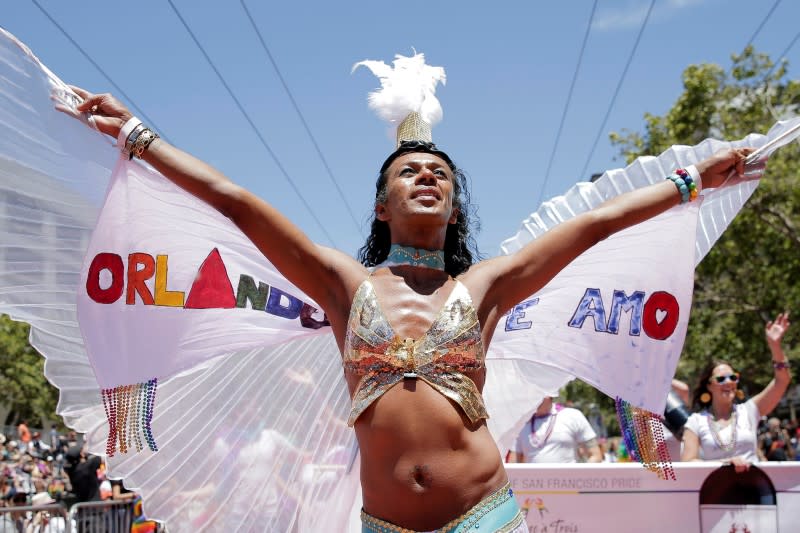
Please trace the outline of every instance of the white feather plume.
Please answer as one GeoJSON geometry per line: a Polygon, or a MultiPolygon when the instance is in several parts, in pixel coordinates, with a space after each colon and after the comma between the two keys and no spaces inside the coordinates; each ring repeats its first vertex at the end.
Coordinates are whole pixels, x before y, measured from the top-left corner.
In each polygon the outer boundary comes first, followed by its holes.
{"type": "Polygon", "coordinates": [[[424,54],[415,52],[415,56],[407,57],[397,54],[391,67],[382,61],[365,60],[354,64],[352,71],[363,65],[367,68],[381,81],[381,88],[369,93],[368,98],[369,107],[382,119],[395,126],[399,124],[412,112],[418,112],[421,118],[432,126],[441,121],[443,113],[441,106],[435,95],[436,86],[439,81],[445,86],[446,78],[444,67],[435,67],[425,64],[424,54]]]}

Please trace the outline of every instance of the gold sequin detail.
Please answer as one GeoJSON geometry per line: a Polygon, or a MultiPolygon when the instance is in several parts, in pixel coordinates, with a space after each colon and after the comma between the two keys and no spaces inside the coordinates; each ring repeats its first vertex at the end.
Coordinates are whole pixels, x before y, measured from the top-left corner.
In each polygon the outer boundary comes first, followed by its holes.
{"type": "Polygon", "coordinates": [[[343,357],[345,370],[361,376],[354,395],[348,424],[352,426],[361,413],[393,386],[404,379],[422,379],[443,395],[457,403],[473,423],[488,417],[481,394],[472,380],[463,373],[483,369],[485,356],[482,344],[480,326],[468,291],[464,285],[456,280],[453,290],[427,332],[418,339],[402,339],[397,336],[381,310],[372,283],[367,278],[357,290],[351,308],[343,357]]]}

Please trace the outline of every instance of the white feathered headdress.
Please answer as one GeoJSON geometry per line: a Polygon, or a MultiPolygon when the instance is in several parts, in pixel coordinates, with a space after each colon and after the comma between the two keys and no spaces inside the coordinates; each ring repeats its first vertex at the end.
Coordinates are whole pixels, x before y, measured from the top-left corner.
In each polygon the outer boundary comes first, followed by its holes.
{"type": "Polygon", "coordinates": [[[415,52],[415,56],[407,57],[397,54],[393,62],[393,67],[381,61],[366,60],[356,63],[353,67],[353,71],[360,66],[366,66],[381,81],[381,88],[368,94],[369,107],[382,119],[390,123],[398,145],[405,140],[418,140],[432,142],[431,127],[441,120],[443,114],[441,106],[435,95],[437,82],[446,83],[446,75],[443,67],[435,67],[425,64],[424,54],[415,52]]]}

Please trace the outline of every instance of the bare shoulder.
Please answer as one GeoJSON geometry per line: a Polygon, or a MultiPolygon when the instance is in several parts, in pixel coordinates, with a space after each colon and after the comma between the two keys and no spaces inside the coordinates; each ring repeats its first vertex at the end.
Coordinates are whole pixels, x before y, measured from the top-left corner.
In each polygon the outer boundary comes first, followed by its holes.
{"type": "MultiPolygon", "coordinates": [[[[504,300],[497,295],[503,290],[500,281],[508,274],[509,264],[508,257],[502,256],[481,261],[473,265],[463,274],[459,275],[457,279],[465,285],[469,292],[483,330],[492,330],[501,316],[507,311],[502,304],[504,300]]],[[[485,342],[490,341],[487,336],[485,342]]]]}
{"type": "Polygon", "coordinates": [[[331,281],[331,287],[328,288],[331,293],[331,296],[337,300],[341,300],[345,306],[349,306],[349,302],[358,287],[369,274],[368,269],[352,257],[339,250],[325,246],[317,244],[318,251],[323,263],[327,268],[331,281]]]}
{"type": "Polygon", "coordinates": [[[483,300],[485,296],[493,290],[497,281],[507,274],[510,267],[510,262],[507,256],[493,257],[495,258],[486,259],[474,264],[465,272],[459,275],[457,279],[465,285],[469,290],[472,297],[476,304],[483,300]]]}

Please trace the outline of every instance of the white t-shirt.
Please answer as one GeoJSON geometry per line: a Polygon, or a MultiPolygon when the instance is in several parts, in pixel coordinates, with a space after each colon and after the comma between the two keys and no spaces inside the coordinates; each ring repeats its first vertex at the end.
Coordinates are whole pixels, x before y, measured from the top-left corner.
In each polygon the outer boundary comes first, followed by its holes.
{"type": "Polygon", "coordinates": [[[564,408],[557,411],[554,406],[549,417],[536,417],[533,428],[539,443],[545,442],[540,447],[534,448],[531,437],[531,421],[525,424],[517,438],[511,451],[517,454],[522,454],[525,462],[532,463],[573,463],[577,462],[576,452],[579,445],[596,438],[596,434],[586,418],[579,410],[572,408],[564,408]],[[549,437],[546,436],[552,423],[552,428],[549,437]]]}
{"type": "MultiPolygon", "coordinates": [[[[701,457],[706,460],[716,460],[727,459],[740,456],[751,463],[759,460],[756,452],[757,440],[757,430],[760,414],[757,407],[752,399],[744,403],[735,405],[737,417],[736,429],[737,433],[735,447],[729,451],[722,450],[714,439],[709,425],[713,417],[708,410],[692,414],[686,422],[685,429],[690,430],[698,436],[700,443],[701,457]]],[[[718,431],[718,439],[725,444],[730,443],[732,439],[732,423],[718,431]]]]}

